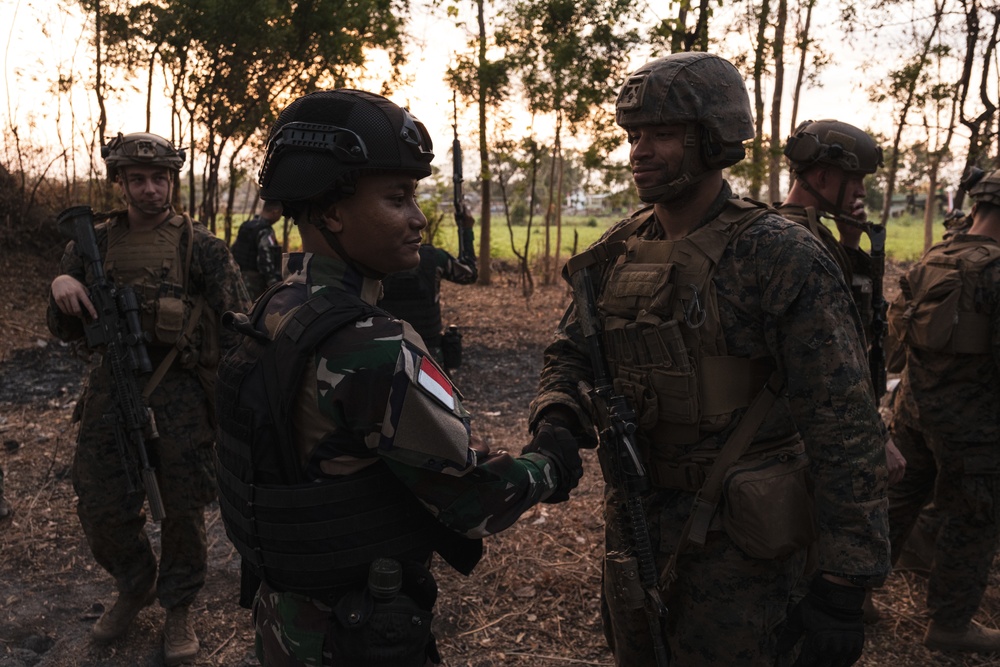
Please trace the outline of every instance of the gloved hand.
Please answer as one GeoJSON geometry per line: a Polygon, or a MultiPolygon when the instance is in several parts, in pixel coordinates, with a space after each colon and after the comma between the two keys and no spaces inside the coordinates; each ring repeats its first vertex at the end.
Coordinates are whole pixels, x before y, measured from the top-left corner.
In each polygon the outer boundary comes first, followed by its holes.
{"type": "Polygon", "coordinates": [[[787,625],[778,642],[778,654],[784,653],[791,649],[801,636],[805,635],[799,656],[792,667],[851,667],[861,656],[865,639],[862,607],[865,596],[865,588],[836,584],[818,574],[811,584],[809,592],[789,613],[787,625]]]}
{"type": "Polygon", "coordinates": [[[583,474],[581,458],[579,454],[579,446],[576,439],[568,429],[544,420],[539,423],[533,440],[522,450],[522,454],[539,453],[549,460],[556,471],[558,482],[556,490],[542,502],[553,504],[568,500],[570,491],[576,488],[583,474]]]}

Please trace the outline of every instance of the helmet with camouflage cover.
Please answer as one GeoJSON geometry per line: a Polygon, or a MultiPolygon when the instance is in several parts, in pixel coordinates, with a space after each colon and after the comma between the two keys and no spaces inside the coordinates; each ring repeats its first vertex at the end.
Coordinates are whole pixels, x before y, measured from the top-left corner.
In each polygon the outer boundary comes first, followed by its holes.
{"type": "Polygon", "coordinates": [[[260,170],[258,180],[261,198],[281,201],[292,217],[303,203],[321,195],[337,197],[351,194],[357,176],[364,171],[399,171],[411,174],[417,179],[429,176],[434,155],[430,136],[422,124],[405,109],[378,95],[359,90],[335,89],[314,92],[298,98],[282,111],[269,132],[265,158],[260,170]]]}
{"type": "Polygon", "coordinates": [[[972,168],[960,184],[967,192],[976,204],[984,203],[1000,207],[1000,170],[985,172],[980,169],[972,168]]]}
{"type": "Polygon", "coordinates": [[[677,180],[652,188],[639,189],[640,198],[647,203],[665,202],[671,200],[710,171],[733,166],[745,157],[744,141],[755,135],[752,111],[743,78],[733,64],[718,56],[700,51],[673,54],[650,61],[635,71],[628,79],[619,94],[616,103],[616,123],[625,129],[653,125],[685,125],[685,146],[698,146],[698,152],[686,150],[677,180]]]}
{"type": "Polygon", "coordinates": [[[884,164],[882,149],[869,134],[851,124],[831,119],[816,121],[809,120],[800,123],[786,143],[784,154],[789,160],[791,169],[796,173],[800,173],[817,164],[833,165],[851,173],[871,174],[884,164]]]}
{"type": "Polygon", "coordinates": [[[101,155],[106,165],[109,181],[115,181],[121,168],[129,166],[161,166],[175,172],[179,171],[185,160],[185,153],[183,149],[176,149],[171,142],[158,135],[144,132],[125,134],[120,133],[101,149],[101,155]]]}

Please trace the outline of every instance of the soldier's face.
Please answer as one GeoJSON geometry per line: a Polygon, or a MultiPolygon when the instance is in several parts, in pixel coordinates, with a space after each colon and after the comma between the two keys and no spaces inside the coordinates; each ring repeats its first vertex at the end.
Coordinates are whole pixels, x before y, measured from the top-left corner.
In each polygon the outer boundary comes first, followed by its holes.
{"type": "Polygon", "coordinates": [[[338,237],[346,253],[355,261],[376,272],[386,274],[413,268],[418,265],[422,231],[428,224],[416,201],[417,180],[405,174],[363,174],[358,181],[355,194],[334,204],[328,226],[338,237]]]}
{"type": "Polygon", "coordinates": [[[119,184],[124,190],[127,202],[145,212],[161,212],[169,205],[171,189],[171,180],[172,172],[165,168],[157,166],[129,166],[122,169],[119,174],[119,184]]]}
{"type": "Polygon", "coordinates": [[[627,136],[630,146],[629,156],[634,182],[638,188],[651,188],[673,181],[679,174],[685,149],[684,144],[685,126],[676,124],[629,127],[627,136]]]}

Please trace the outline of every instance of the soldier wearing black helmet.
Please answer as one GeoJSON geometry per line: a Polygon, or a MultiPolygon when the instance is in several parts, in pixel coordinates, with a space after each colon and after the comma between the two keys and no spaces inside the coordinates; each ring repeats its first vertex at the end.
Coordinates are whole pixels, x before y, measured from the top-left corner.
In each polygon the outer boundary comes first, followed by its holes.
{"type": "MultiPolygon", "coordinates": [[[[861,654],[864,638],[861,608],[865,587],[883,580],[888,570],[885,506],[886,471],[877,411],[867,372],[861,327],[839,269],[809,232],[758,203],[734,197],[721,171],[744,158],[743,142],[753,136],[752,114],[742,77],[731,63],[707,53],[681,53],[651,61],[629,76],[617,99],[616,120],[628,134],[633,179],[646,206],[611,229],[596,246],[569,261],[568,270],[585,265],[599,274],[594,283],[604,353],[615,389],[625,395],[636,412],[636,440],[650,487],[641,493],[660,578],[655,591],[637,590],[635,560],[620,489],[610,488],[605,501],[606,535],[602,606],[605,633],[618,665],[656,665],[647,598],[659,598],[668,610],[659,627],[675,665],[774,665],[777,654],[801,642],[801,664],[851,665],[861,654]],[[789,612],[790,595],[815,536],[820,570],[804,600],[789,612]],[[762,472],[767,481],[746,483],[762,472]],[[807,474],[816,487],[808,493],[807,474]]],[[[533,429],[556,423],[571,429],[583,445],[593,439],[593,418],[580,394],[580,383],[593,384],[592,349],[571,306],[549,348],[531,415],[533,429]]]]}
{"type": "Polygon", "coordinates": [[[380,96],[357,90],[328,90],[300,97],[283,110],[271,130],[259,181],[262,197],[280,202],[299,227],[304,251],[286,256],[284,281],[263,294],[247,317],[232,315],[232,324],[245,338],[220,366],[220,505],[228,534],[259,584],[253,602],[257,656],[263,665],[342,665],[346,667],[416,667],[440,662],[430,627],[438,588],[428,566],[435,551],[454,568],[467,575],[481,558],[481,538],[506,528],[534,503],[565,501],[583,473],[574,440],[564,429],[553,427],[541,431],[519,457],[480,446],[473,440],[461,396],[409,325],[376,307],[383,276],[416,266],[425,218],[416,203],[417,181],[431,174],[432,146],[426,129],[405,109],[380,96]]]}
{"type": "MultiPolygon", "coordinates": [[[[97,215],[96,237],[108,279],[119,286],[130,285],[139,297],[141,322],[154,372],[141,389],[155,417],[159,436],[148,443],[164,501],[159,563],[146,535],[142,488],[130,490],[120,450],[105,416],[112,410],[110,369],[105,361],[93,370],[76,409],[80,427],[71,477],[78,497],[78,515],[96,561],[114,577],[119,596],[97,621],[91,633],[96,641],[106,642],[122,637],[140,610],[156,600],[167,610],[164,632],[165,664],[175,665],[195,657],[200,647],[188,610],[205,581],[207,561],[204,507],[215,499],[213,385],[220,351],[235,343],[235,335],[219,331],[218,321],[224,311],[244,308],[249,299],[226,243],[172,207],[184,154],[164,138],[148,133],[119,134],[101,150],[111,179],[123,198],[126,209],[97,215]]],[[[65,341],[84,337],[83,324],[98,316],[85,286],[90,278],[71,241],[63,255],[60,274],[52,281],[48,317],[49,331],[65,341]]]]}
{"type": "Polygon", "coordinates": [[[894,404],[894,434],[899,428],[909,436],[897,438],[909,462],[904,479],[889,491],[892,556],[897,559],[925,504],[932,499],[941,526],[930,536],[934,547],[926,597],[930,621],[922,642],[930,649],[983,652],[1000,651],[1000,631],[972,620],[985,593],[1000,537],[998,473],[1000,469],[1000,323],[1000,171],[974,174],[962,182],[973,202],[971,227],[934,246],[900,280],[900,292],[889,309],[890,334],[906,356],[894,404]]]}

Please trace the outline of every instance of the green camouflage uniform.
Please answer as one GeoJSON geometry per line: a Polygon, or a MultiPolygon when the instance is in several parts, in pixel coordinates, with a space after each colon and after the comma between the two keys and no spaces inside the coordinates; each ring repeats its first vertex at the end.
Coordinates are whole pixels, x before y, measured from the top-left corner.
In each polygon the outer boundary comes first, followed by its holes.
{"type": "MultiPolygon", "coordinates": [[[[207,560],[204,507],[216,498],[213,454],[215,423],[211,405],[196,368],[184,368],[177,358],[147,401],[154,413],[160,439],[147,442],[164,501],[166,517],[162,522],[161,551],[159,566],[144,529],[143,491],[129,492],[119,450],[105,416],[112,410],[111,379],[106,363],[93,368],[77,409],[81,422],[72,473],[73,484],[78,497],[78,515],[96,561],[114,577],[121,592],[141,594],[155,583],[160,604],[167,609],[190,605],[205,580],[207,560]]],[[[245,311],[249,299],[227,245],[201,225],[196,223],[188,284],[191,295],[203,295],[207,308],[219,316],[227,310],[245,311]]],[[[84,336],[79,318],[62,314],[50,296],[47,318],[50,331],[61,340],[75,340],[84,336]]],[[[87,284],[84,268],[69,242],[61,261],[60,270],[87,284]]],[[[102,257],[107,250],[108,226],[102,223],[95,229],[102,257]]],[[[149,344],[148,348],[154,370],[167,353],[166,349],[149,344]]],[[[236,343],[235,335],[222,331],[218,345],[224,350],[236,343]]],[[[184,232],[182,242],[186,248],[188,232],[184,232]]],[[[115,224],[127,224],[123,215],[115,224]]],[[[108,279],[114,280],[113,270],[108,272],[108,279]]]]}
{"type": "MultiPolygon", "coordinates": [[[[318,347],[312,368],[296,401],[297,453],[307,479],[344,476],[383,462],[426,510],[451,531],[473,539],[491,535],[511,525],[521,513],[551,493],[559,479],[550,462],[541,455],[528,454],[516,459],[503,452],[487,453],[471,445],[468,415],[456,390],[430,359],[420,339],[409,325],[392,317],[375,316],[337,330],[318,347]],[[438,379],[428,383],[428,374],[438,379]]],[[[264,665],[334,665],[334,646],[348,632],[337,632],[333,609],[336,602],[276,590],[263,582],[253,606],[257,657],[264,665]]],[[[379,281],[363,278],[337,258],[296,253],[287,256],[284,285],[267,301],[261,322],[269,336],[311,296],[328,291],[345,292],[373,304],[381,289],[379,281]]]]}
{"type": "MultiPolygon", "coordinates": [[[[840,271],[812,235],[801,226],[767,213],[726,245],[712,280],[717,296],[719,317],[728,355],[769,362],[784,373],[785,387],[753,438],[756,444],[802,435],[815,487],[819,569],[829,573],[883,579],[889,570],[885,491],[887,477],[882,432],[871,389],[859,319],[840,271]]],[[[704,548],[690,546],[680,555],[674,594],[666,601],[669,613],[666,635],[674,665],[774,665],[777,640],[785,618],[791,592],[805,565],[806,553],[802,548],[783,558],[768,560],[750,557],[732,542],[717,520],[723,508],[713,520],[704,548]]],[[[567,406],[589,425],[589,417],[579,405],[578,381],[592,382],[591,363],[571,306],[555,340],[547,349],[538,395],[532,405],[532,424],[548,406],[567,406]]],[[[653,665],[645,615],[624,609],[606,575],[603,594],[605,632],[619,665],[653,665]]],[[[694,500],[694,492],[659,486],[643,497],[660,571],[676,547],[694,500]]],[[[740,408],[720,431],[701,431],[696,441],[684,447],[659,445],[640,415],[638,441],[643,451],[682,457],[699,450],[717,453],[744,411],[740,408]]],[[[625,550],[616,527],[624,521],[615,491],[608,491],[605,504],[606,552],[625,550]]],[[[650,240],[664,238],[655,216],[635,233],[650,240]]],[[[730,191],[726,185],[702,224],[721,214],[730,191]]],[[[603,284],[602,291],[630,289],[627,285],[603,284]]]]}
{"type": "MultiPolygon", "coordinates": [[[[894,558],[911,531],[923,505],[933,497],[936,510],[943,518],[929,581],[928,606],[932,620],[946,628],[964,628],[973,617],[983,596],[1000,535],[997,516],[1000,503],[1000,322],[1000,261],[994,261],[979,273],[975,299],[980,313],[989,317],[990,354],[953,354],[906,347],[906,363],[894,407],[898,413],[893,422],[894,438],[908,462],[904,480],[889,490],[894,558]]],[[[946,243],[978,242],[995,244],[991,238],[958,233],[946,243]]]]}

